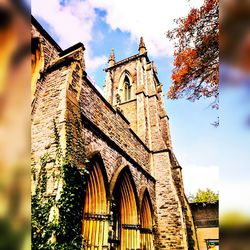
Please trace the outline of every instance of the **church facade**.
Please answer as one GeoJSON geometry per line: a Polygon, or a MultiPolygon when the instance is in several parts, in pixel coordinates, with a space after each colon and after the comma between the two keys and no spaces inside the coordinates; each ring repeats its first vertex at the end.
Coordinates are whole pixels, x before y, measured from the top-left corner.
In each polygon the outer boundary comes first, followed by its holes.
{"type": "MultiPolygon", "coordinates": [[[[34,18],[32,19],[32,163],[34,171],[32,183],[33,194],[39,184],[37,176],[41,170],[39,163],[42,156],[48,154],[54,159],[58,153],[57,146],[54,140],[54,127],[56,123],[62,154],[68,153],[68,141],[72,141],[72,150],[73,154],[68,157],[77,162],[79,168],[85,169],[86,164],[79,160],[78,153],[83,145],[88,165],[88,177],[82,201],[81,233],[84,240],[83,249],[119,249],[123,250],[180,249],[197,249],[196,236],[192,217],[188,203],[184,193],[181,168],[174,154],[171,141],[169,126],[169,118],[164,107],[162,91],[162,85],[158,79],[156,67],[148,57],[146,47],[141,37],[137,54],[116,62],[114,51],[110,54],[108,66],[105,70],[106,76],[104,87],[104,97],[89,79],[85,70],[84,45],[79,43],[65,50],[62,49],[34,18]]],[[[60,197],[62,182],[54,179],[55,160],[45,164],[47,174],[46,197],[60,197]]]]}

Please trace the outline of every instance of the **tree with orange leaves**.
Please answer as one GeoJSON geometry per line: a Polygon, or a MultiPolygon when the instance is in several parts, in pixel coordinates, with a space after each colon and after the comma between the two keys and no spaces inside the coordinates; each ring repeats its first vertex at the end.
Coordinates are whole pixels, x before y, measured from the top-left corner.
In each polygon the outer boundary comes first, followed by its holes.
{"type": "Polygon", "coordinates": [[[191,101],[195,101],[203,97],[213,97],[212,108],[218,108],[218,91],[219,47],[219,0],[205,0],[204,4],[199,9],[195,8],[191,9],[187,17],[177,19],[175,21],[178,26],[174,29],[167,32],[167,37],[175,42],[174,62],[174,66],[172,74],[172,84],[168,92],[168,97],[171,99],[178,99],[184,97],[191,101]]]}

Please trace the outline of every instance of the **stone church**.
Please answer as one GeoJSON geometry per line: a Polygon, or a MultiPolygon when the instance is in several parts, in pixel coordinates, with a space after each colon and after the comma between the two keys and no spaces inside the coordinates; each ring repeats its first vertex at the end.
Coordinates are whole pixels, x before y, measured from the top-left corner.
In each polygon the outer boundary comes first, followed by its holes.
{"type": "MultiPolygon", "coordinates": [[[[164,107],[162,85],[159,81],[154,63],[149,59],[143,38],[141,38],[138,48],[138,53],[122,60],[116,60],[114,50],[110,54],[108,65],[105,69],[106,77],[104,84],[104,97],[97,89],[88,76],[85,70],[84,46],[81,42],[63,51],[33,16],[32,19],[32,135],[32,166],[34,170],[32,182],[32,193],[37,188],[37,176],[40,170],[39,160],[45,153],[55,157],[57,152],[53,137],[53,126],[56,124],[63,155],[67,150],[68,133],[66,127],[67,122],[71,120],[71,139],[76,152],[82,148],[77,147],[77,140],[82,139],[89,167],[89,172],[85,191],[81,201],[82,205],[82,227],[81,233],[85,243],[82,249],[119,249],[123,250],[180,249],[198,249],[194,226],[190,208],[184,193],[181,167],[178,162],[173,151],[169,127],[169,117],[164,107]]],[[[55,197],[60,196],[61,183],[48,176],[45,195],[55,197]]],[[[54,166],[52,161],[46,164],[47,173],[52,173],[54,166]]],[[[85,168],[85,164],[79,162],[78,168],[85,168]]]]}

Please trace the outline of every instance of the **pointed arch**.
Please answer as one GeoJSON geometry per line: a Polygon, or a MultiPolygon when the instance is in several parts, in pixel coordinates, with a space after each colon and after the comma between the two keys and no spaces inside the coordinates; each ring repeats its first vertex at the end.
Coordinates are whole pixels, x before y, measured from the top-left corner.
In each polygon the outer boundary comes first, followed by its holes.
{"type": "Polygon", "coordinates": [[[133,182],[133,177],[128,166],[126,166],[121,169],[118,169],[119,172],[118,177],[116,174],[116,181],[114,187],[112,191],[112,195],[113,201],[119,209],[118,210],[118,223],[116,221],[116,225],[118,224],[118,230],[116,231],[117,235],[114,236],[119,239],[120,243],[120,248],[118,248],[122,250],[131,249],[139,249],[140,245],[140,239],[138,211],[138,198],[134,181],[133,182]]]}
{"type": "Polygon", "coordinates": [[[100,170],[101,170],[104,181],[106,191],[107,195],[107,199],[109,199],[110,195],[110,193],[108,177],[105,166],[102,156],[101,152],[98,150],[96,150],[92,152],[87,154],[87,159],[89,160],[90,164],[90,171],[93,164],[97,162],[100,166],[100,170]]]}
{"type": "Polygon", "coordinates": [[[121,73],[119,81],[124,81],[125,76],[127,76],[131,81],[132,77],[131,79],[131,72],[130,74],[129,70],[125,69],[125,71],[124,69],[122,73],[121,73]]]}
{"type": "Polygon", "coordinates": [[[108,181],[105,169],[103,162],[99,153],[94,153],[90,159],[89,176],[87,184],[86,192],[84,200],[83,219],[82,231],[83,237],[85,241],[86,249],[99,249],[99,250],[108,248],[108,234],[107,236],[108,229],[109,207],[108,201],[107,197],[109,196],[108,187],[108,181]]]}
{"type": "Polygon", "coordinates": [[[141,204],[140,215],[141,232],[140,237],[140,249],[143,250],[152,250],[154,249],[153,242],[153,209],[152,204],[149,193],[147,187],[144,191],[144,192],[141,204]]]}
{"type": "Polygon", "coordinates": [[[119,82],[119,94],[121,101],[122,102],[130,100],[132,96],[132,78],[130,72],[128,70],[124,70],[122,74],[121,75],[119,82]]]}

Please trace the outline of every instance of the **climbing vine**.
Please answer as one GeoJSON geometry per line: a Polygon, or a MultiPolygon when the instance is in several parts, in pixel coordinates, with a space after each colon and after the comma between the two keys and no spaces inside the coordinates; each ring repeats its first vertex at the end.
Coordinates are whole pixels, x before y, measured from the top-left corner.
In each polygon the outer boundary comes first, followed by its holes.
{"type": "Polygon", "coordinates": [[[47,240],[50,236],[51,231],[48,225],[48,220],[50,209],[52,206],[53,202],[52,198],[45,199],[45,195],[47,182],[47,177],[46,164],[51,160],[48,154],[46,154],[40,158],[40,171],[38,177],[37,185],[35,193],[32,197],[32,239],[32,249],[49,249],[46,243],[47,240]]]}
{"type": "Polygon", "coordinates": [[[56,155],[54,160],[48,153],[41,157],[40,162],[40,170],[38,176],[36,189],[35,193],[32,197],[32,249],[60,249],[71,250],[83,249],[83,241],[81,229],[82,225],[83,207],[83,199],[88,171],[81,166],[88,164],[85,151],[84,144],[82,140],[80,122],[75,114],[74,120],[68,119],[65,124],[66,126],[66,146],[65,155],[63,155],[60,142],[60,136],[54,119],[54,143],[56,147],[56,155]],[[48,174],[45,166],[50,162],[54,162],[54,172],[58,174],[53,175],[55,181],[58,185],[57,194],[47,195],[47,188],[48,174]]]}

